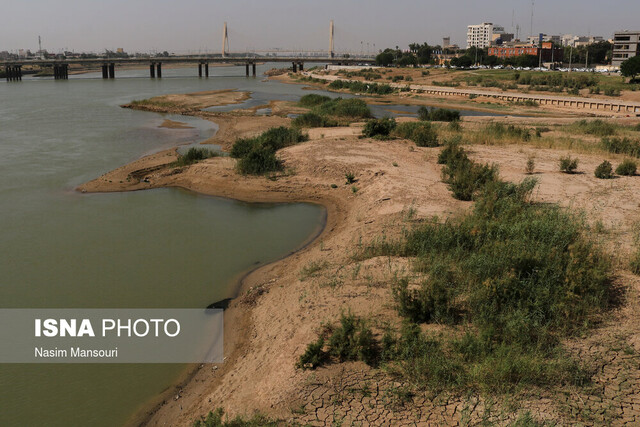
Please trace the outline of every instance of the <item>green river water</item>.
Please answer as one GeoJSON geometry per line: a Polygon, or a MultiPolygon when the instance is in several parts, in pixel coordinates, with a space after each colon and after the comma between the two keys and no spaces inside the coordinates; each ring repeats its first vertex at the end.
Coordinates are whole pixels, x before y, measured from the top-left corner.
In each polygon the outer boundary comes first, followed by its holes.
{"type": "MultiPolygon", "coordinates": [[[[166,93],[180,93],[233,88],[254,91],[252,103],[278,99],[297,99],[302,93],[301,88],[244,77],[244,67],[212,68],[212,78],[199,80],[194,69],[163,69],[163,79],[148,79],[146,70],[118,71],[116,80],[103,80],[96,74],[71,76],[70,80],[26,79],[21,82],[0,82],[0,291],[0,308],[203,308],[213,302],[232,296],[239,277],[251,268],[287,255],[317,233],[323,223],[325,211],[317,206],[305,204],[248,204],[226,199],[207,197],[176,189],[90,195],[73,192],[74,187],[145,154],[179,144],[194,143],[210,136],[217,130],[213,123],[187,117],[171,118],[189,123],[194,129],[158,129],[165,116],[119,108],[120,104],[166,93]]],[[[103,365],[93,364],[55,365],[4,364],[0,366],[0,425],[79,425],[108,426],[119,425],[174,382],[184,370],[186,365],[103,365]]]]}

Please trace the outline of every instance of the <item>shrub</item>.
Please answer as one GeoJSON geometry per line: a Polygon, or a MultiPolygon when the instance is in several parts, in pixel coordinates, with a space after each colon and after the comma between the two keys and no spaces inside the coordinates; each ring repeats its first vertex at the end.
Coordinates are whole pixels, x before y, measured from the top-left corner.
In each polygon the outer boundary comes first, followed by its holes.
{"type": "Polygon", "coordinates": [[[456,199],[466,201],[472,200],[477,191],[489,183],[496,180],[498,176],[498,170],[496,165],[482,165],[474,162],[467,157],[465,150],[455,142],[450,142],[440,154],[437,162],[445,165],[442,171],[443,181],[448,184],[451,191],[456,199]]]}
{"type": "Polygon", "coordinates": [[[629,155],[635,157],[640,157],[640,141],[636,140],[632,140],[628,138],[619,138],[613,137],[611,138],[602,138],[601,144],[604,149],[612,153],[629,155]]]}
{"type": "Polygon", "coordinates": [[[176,161],[172,163],[172,166],[185,166],[193,164],[205,159],[213,157],[219,156],[218,152],[210,150],[206,148],[201,148],[191,147],[185,155],[180,155],[176,161]]]}
{"type": "Polygon", "coordinates": [[[525,170],[527,174],[533,174],[533,173],[535,169],[535,162],[534,157],[530,156],[527,160],[525,170]]]}
{"type": "Polygon", "coordinates": [[[531,139],[531,133],[528,128],[512,125],[511,124],[506,126],[504,124],[497,122],[493,122],[486,125],[482,133],[485,138],[499,140],[506,138],[515,138],[526,142],[531,139]]]}
{"type": "Polygon", "coordinates": [[[277,150],[306,140],[307,136],[303,134],[296,128],[279,127],[272,128],[253,138],[243,138],[236,140],[231,150],[231,156],[238,159],[237,167],[239,172],[243,174],[262,174],[282,169],[282,163],[275,154],[277,150]]]}
{"type": "Polygon", "coordinates": [[[498,176],[498,169],[496,165],[479,164],[467,159],[467,161],[460,162],[451,166],[447,165],[442,169],[443,181],[447,183],[455,198],[464,201],[469,201],[473,199],[476,193],[484,187],[488,183],[496,180],[498,176]]]}
{"type": "Polygon", "coordinates": [[[348,99],[336,98],[329,101],[316,105],[312,111],[318,114],[355,119],[353,118],[368,118],[372,116],[368,107],[364,101],[360,99],[352,98],[348,99]]]}
{"type": "Polygon", "coordinates": [[[603,137],[608,136],[614,135],[616,132],[616,126],[613,124],[600,119],[599,119],[589,121],[585,120],[581,120],[573,124],[571,127],[576,130],[584,133],[603,137]]]}
{"type": "Polygon", "coordinates": [[[468,157],[464,149],[461,147],[459,138],[445,141],[444,149],[440,153],[437,160],[437,164],[446,164],[450,165],[456,162],[466,161],[468,157]]]}
{"type": "Polygon", "coordinates": [[[610,162],[605,160],[601,164],[597,166],[594,173],[597,178],[602,179],[611,179],[613,176],[613,170],[612,166],[610,162]]]}
{"type": "Polygon", "coordinates": [[[210,411],[206,417],[202,417],[198,420],[194,421],[193,427],[271,427],[275,427],[281,424],[279,421],[270,419],[260,414],[255,415],[249,419],[245,419],[239,416],[231,420],[223,420],[224,412],[222,408],[218,408],[214,411],[210,411]]]}
{"type": "Polygon", "coordinates": [[[424,147],[434,147],[438,146],[438,136],[437,132],[429,122],[405,122],[397,126],[393,133],[396,136],[401,138],[408,139],[416,143],[417,146],[424,147]]]}
{"type": "Polygon", "coordinates": [[[373,366],[377,361],[379,354],[379,349],[372,332],[364,320],[350,313],[346,315],[342,313],[338,325],[328,325],[317,341],[310,343],[305,352],[298,360],[296,367],[303,369],[314,369],[333,359],[339,362],[352,361],[362,361],[373,366]],[[323,350],[326,342],[327,351],[323,350]],[[328,335],[326,341],[324,335],[328,335]]]}
{"type": "Polygon", "coordinates": [[[460,121],[458,121],[457,120],[449,123],[448,128],[450,131],[457,132],[461,132],[462,130],[462,126],[460,125],[460,121]]]}
{"type": "Polygon", "coordinates": [[[368,137],[375,137],[377,136],[388,137],[392,131],[396,128],[396,123],[395,119],[384,117],[386,118],[368,120],[365,125],[362,132],[363,136],[368,137]]]}
{"type": "Polygon", "coordinates": [[[298,103],[300,106],[309,108],[328,102],[332,100],[332,98],[323,95],[313,94],[308,94],[301,97],[300,101],[298,103]]]}
{"type": "Polygon", "coordinates": [[[561,157],[559,161],[559,165],[560,171],[564,172],[565,173],[574,173],[576,170],[578,166],[578,160],[577,158],[573,159],[569,156],[565,157],[561,157]]]}
{"type": "Polygon", "coordinates": [[[629,264],[630,270],[631,270],[633,274],[640,275],[640,250],[635,250],[637,251],[633,254],[629,264]]]}
{"type": "Polygon", "coordinates": [[[272,149],[262,146],[260,146],[253,149],[243,157],[238,160],[237,167],[238,171],[242,174],[260,175],[265,173],[282,170],[282,162],[277,157],[272,149]]]}
{"type": "Polygon", "coordinates": [[[634,161],[630,159],[626,159],[616,168],[615,173],[619,175],[626,176],[632,176],[636,174],[637,168],[637,163],[634,161]]]}
{"type": "Polygon", "coordinates": [[[338,125],[336,121],[312,112],[308,112],[297,117],[292,121],[292,125],[298,127],[334,127],[338,125]]]}
{"type": "Polygon", "coordinates": [[[324,350],[325,342],[323,337],[318,337],[317,341],[310,343],[307,347],[304,354],[299,357],[296,367],[300,369],[314,369],[322,365],[327,361],[328,355],[324,350]]]}
{"type": "MultiPolygon", "coordinates": [[[[446,346],[443,340],[433,340],[428,351],[421,342],[419,353],[414,345],[406,346],[406,356],[399,356],[400,350],[388,337],[382,354],[392,354],[399,359],[408,379],[423,378],[422,382],[434,386],[425,376],[439,371],[425,361],[415,364],[414,357],[423,355],[444,362],[435,385],[481,387],[494,391],[507,390],[517,385],[584,384],[590,375],[559,350],[559,337],[572,335],[588,325],[592,315],[608,308],[611,300],[611,262],[588,237],[586,226],[582,219],[554,205],[531,203],[530,196],[537,182],[529,178],[520,184],[491,181],[480,191],[473,212],[442,223],[432,222],[409,232],[400,254],[415,257],[415,267],[428,278],[417,287],[408,288],[406,280],[394,286],[394,297],[400,314],[415,322],[464,323],[471,325],[470,332],[446,346]]],[[[425,340],[416,329],[413,334],[415,340],[425,340]]]]}
{"type": "Polygon", "coordinates": [[[351,172],[346,172],[345,175],[346,183],[348,184],[352,184],[356,181],[355,174],[351,172]]]}
{"type": "Polygon", "coordinates": [[[384,95],[389,94],[394,92],[394,89],[389,84],[366,83],[359,81],[355,81],[335,80],[328,85],[329,88],[334,90],[347,89],[352,92],[373,94],[384,95]]]}
{"type": "Polygon", "coordinates": [[[418,116],[420,120],[425,121],[445,121],[449,122],[456,121],[460,120],[460,112],[456,110],[452,110],[441,108],[433,108],[429,109],[429,107],[421,106],[418,111],[418,116]]]}

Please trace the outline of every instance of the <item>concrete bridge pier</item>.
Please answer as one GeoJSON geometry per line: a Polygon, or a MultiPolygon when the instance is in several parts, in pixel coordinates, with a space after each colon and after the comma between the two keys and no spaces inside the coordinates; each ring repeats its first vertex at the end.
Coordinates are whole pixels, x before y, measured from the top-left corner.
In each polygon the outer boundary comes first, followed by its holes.
{"type": "Polygon", "coordinates": [[[294,62],[293,61],[292,66],[293,73],[297,73],[297,64],[298,63],[294,62]]]}
{"type": "Polygon", "coordinates": [[[202,75],[202,64],[203,66],[202,62],[199,62],[198,65],[198,75],[201,79],[202,75]]]}
{"type": "Polygon", "coordinates": [[[209,63],[207,62],[205,62],[205,77],[208,78],[209,76],[209,63]]]}
{"type": "Polygon", "coordinates": [[[108,66],[107,64],[103,64],[102,67],[102,78],[104,79],[108,79],[108,66]]]}
{"type": "Polygon", "coordinates": [[[115,63],[110,63],[108,66],[108,74],[110,79],[114,79],[115,77],[115,63]]]}
{"type": "Polygon", "coordinates": [[[256,63],[254,63],[256,62],[252,63],[252,73],[253,77],[256,77],[256,63]]]}
{"type": "Polygon", "coordinates": [[[149,66],[150,78],[155,78],[155,63],[151,62],[149,66]]]}
{"type": "Polygon", "coordinates": [[[157,64],[157,77],[160,78],[162,77],[162,64],[163,63],[159,62],[157,64]]]}
{"type": "Polygon", "coordinates": [[[248,61],[245,65],[246,77],[249,77],[249,64],[248,61]]]}
{"type": "Polygon", "coordinates": [[[22,80],[22,76],[21,65],[10,65],[5,67],[5,76],[7,81],[20,81],[22,80]]]}
{"type": "Polygon", "coordinates": [[[299,68],[300,72],[304,71],[304,63],[302,62],[299,63],[299,68]]]}

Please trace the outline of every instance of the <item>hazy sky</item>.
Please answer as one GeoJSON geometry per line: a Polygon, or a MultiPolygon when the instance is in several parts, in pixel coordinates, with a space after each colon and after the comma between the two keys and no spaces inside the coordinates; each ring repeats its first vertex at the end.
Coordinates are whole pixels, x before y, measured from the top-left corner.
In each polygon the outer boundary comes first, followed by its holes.
{"type": "MultiPolygon", "coordinates": [[[[335,20],[335,50],[367,51],[392,46],[406,47],[409,42],[426,42],[441,45],[443,36],[451,36],[453,42],[466,47],[466,26],[486,21],[502,25],[508,32],[512,27],[512,14],[515,10],[515,24],[520,24],[522,37],[530,34],[531,0],[451,0],[447,1],[413,0],[269,0],[259,1],[245,0],[211,1],[189,0],[0,0],[3,18],[0,24],[0,50],[38,49],[37,36],[42,35],[44,48],[54,52],[64,49],[79,51],[100,51],[122,47],[128,52],[159,50],[180,53],[204,51],[220,52],[223,22],[228,21],[231,51],[259,50],[279,47],[291,49],[327,50],[329,21],[335,20]]],[[[534,33],[612,36],[613,32],[620,29],[640,29],[640,0],[535,0],[534,33]]]]}

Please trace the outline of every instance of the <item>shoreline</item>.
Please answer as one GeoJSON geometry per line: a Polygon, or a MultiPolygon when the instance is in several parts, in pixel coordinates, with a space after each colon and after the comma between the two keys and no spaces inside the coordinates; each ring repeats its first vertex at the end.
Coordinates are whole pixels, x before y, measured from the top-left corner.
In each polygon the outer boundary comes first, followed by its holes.
{"type": "MultiPolygon", "coordinates": [[[[145,425],[189,425],[210,410],[220,407],[231,417],[259,412],[286,420],[309,422],[308,414],[297,414],[294,409],[310,404],[304,399],[310,392],[308,386],[314,375],[328,376],[327,385],[345,370],[363,373],[366,382],[373,378],[377,387],[381,384],[366,366],[355,364],[330,366],[309,374],[295,369],[293,362],[311,340],[320,324],[333,319],[345,306],[358,315],[367,315],[375,319],[390,315],[387,289],[355,277],[344,279],[349,285],[326,286],[353,266],[348,255],[357,243],[384,235],[414,208],[417,221],[437,215],[444,218],[469,208],[472,204],[454,200],[440,177],[440,168],[435,162],[439,149],[417,147],[406,141],[363,140],[339,127],[310,131],[310,141],[283,149],[279,153],[286,165],[296,171],[271,181],[263,177],[248,177],[235,174],[233,158],[211,158],[178,171],[156,170],[147,172],[148,183],[136,182],[119,185],[107,182],[109,177],[122,177],[169,160],[174,153],[146,156],[86,184],[92,192],[129,191],[165,187],[176,187],[203,194],[254,203],[304,202],[325,206],[326,225],[308,244],[276,261],[252,269],[239,277],[238,294],[225,313],[225,363],[215,369],[210,365],[195,366],[182,381],[169,388],[162,396],[181,391],[179,400],[154,399],[136,413],[130,422],[145,425]],[[318,278],[302,279],[298,272],[317,259],[329,264],[318,278]],[[329,184],[340,182],[345,172],[357,170],[357,193],[344,184],[333,189],[329,184]]],[[[503,146],[471,145],[473,159],[498,163],[505,180],[518,181],[525,177],[522,166],[531,152],[536,154],[536,165],[541,183],[536,198],[566,206],[587,202],[607,188],[606,204],[616,209],[594,213],[609,222],[612,218],[628,226],[627,208],[614,201],[626,199],[640,203],[638,184],[625,178],[605,183],[588,174],[568,176],[557,172],[557,156],[568,151],[563,149],[528,147],[516,144],[503,146]]],[[[198,117],[208,119],[221,118],[220,130],[212,139],[227,149],[235,138],[255,134],[267,125],[290,123],[289,119],[224,113],[217,115],[197,113],[198,117]]],[[[386,260],[372,259],[363,264],[372,277],[387,281],[386,260]]],[[[581,164],[592,170],[601,161],[602,154],[581,154],[581,164]]],[[[453,413],[445,415],[444,420],[454,420],[465,402],[453,398],[453,413]]],[[[406,269],[407,264],[393,259],[393,268],[406,269]]],[[[487,117],[478,117],[464,122],[486,121],[487,117]]],[[[535,401],[525,400],[527,407],[536,408],[535,401]]],[[[559,416],[553,406],[548,416],[559,416]]],[[[546,118],[537,118],[527,122],[542,121],[546,118]]]]}

